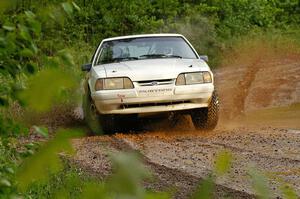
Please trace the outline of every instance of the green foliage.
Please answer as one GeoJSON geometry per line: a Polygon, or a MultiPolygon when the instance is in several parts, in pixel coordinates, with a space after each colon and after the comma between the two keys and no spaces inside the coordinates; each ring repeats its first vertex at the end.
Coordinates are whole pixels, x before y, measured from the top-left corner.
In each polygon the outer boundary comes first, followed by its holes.
{"type": "Polygon", "coordinates": [[[220,151],[217,156],[214,170],[217,176],[221,176],[225,174],[230,170],[232,163],[232,155],[230,151],[220,151]]]}
{"type": "MultiPolygon", "coordinates": [[[[65,2],[61,4],[61,6],[52,7],[48,10],[37,11],[36,13],[29,10],[23,11],[25,12],[11,14],[11,10],[8,10],[4,15],[0,15],[0,22],[1,26],[0,33],[0,82],[8,82],[0,85],[0,98],[7,103],[11,99],[15,100],[16,92],[24,88],[27,78],[33,74],[44,68],[60,67],[62,66],[71,68],[75,65],[70,54],[60,46],[55,47],[49,44],[46,35],[50,34],[53,32],[47,33],[55,27],[60,27],[64,22],[65,15],[70,16],[73,12],[73,8],[79,7],[74,3],[65,2]]],[[[20,2],[16,2],[16,7],[20,6],[20,2]]]]}
{"type": "Polygon", "coordinates": [[[166,193],[161,193],[159,192],[155,193],[147,191],[143,188],[142,182],[149,176],[149,172],[144,168],[136,154],[118,153],[120,154],[112,154],[112,160],[114,168],[113,175],[106,182],[102,182],[94,178],[86,176],[86,175],[73,167],[69,168],[66,164],[61,164],[65,169],[57,173],[50,175],[49,181],[45,182],[36,182],[31,185],[25,195],[32,198],[64,198],[86,199],[101,198],[106,199],[119,198],[157,199],[166,199],[171,197],[166,193]],[[138,168],[136,170],[131,168],[138,168]]]}
{"type": "Polygon", "coordinates": [[[142,184],[143,180],[144,180],[150,177],[150,174],[141,163],[139,158],[138,158],[137,154],[123,153],[117,154],[112,154],[112,162],[114,167],[112,176],[108,180],[106,183],[101,183],[94,181],[90,182],[86,184],[81,197],[82,199],[93,198],[115,198],[122,197],[120,198],[143,199],[155,199],[153,198],[166,199],[171,197],[166,193],[153,193],[145,190],[142,184]]]}
{"type": "Polygon", "coordinates": [[[266,199],[270,198],[270,191],[268,187],[268,182],[265,176],[259,171],[252,167],[252,168],[249,169],[249,174],[251,178],[252,182],[252,186],[255,192],[259,199],[266,199]]]}
{"type": "Polygon", "coordinates": [[[45,111],[50,110],[53,104],[59,103],[68,97],[64,95],[68,90],[75,88],[76,84],[73,78],[66,72],[62,70],[54,69],[45,69],[29,79],[28,88],[20,93],[20,98],[26,105],[34,110],[39,111],[45,111]]]}
{"type": "Polygon", "coordinates": [[[286,184],[282,186],[281,185],[281,190],[283,194],[283,198],[286,199],[295,199],[299,198],[296,193],[295,191],[290,185],[286,184]]]}
{"type": "Polygon", "coordinates": [[[70,138],[83,135],[81,131],[69,130],[62,130],[57,132],[56,137],[50,141],[38,151],[35,155],[30,157],[26,160],[24,162],[19,170],[17,174],[18,187],[23,191],[27,190],[28,186],[35,181],[39,180],[40,181],[47,181],[49,178],[49,174],[57,173],[57,172],[62,170],[62,164],[60,159],[59,154],[63,152],[67,154],[71,154],[73,152],[70,141],[70,138]]]}
{"type": "Polygon", "coordinates": [[[207,177],[207,178],[202,180],[197,191],[195,193],[192,198],[197,199],[208,199],[213,198],[214,188],[215,190],[215,185],[214,178],[211,176],[207,177]]]}
{"type": "Polygon", "coordinates": [[[32,152],[37,149],[37,144],[33,143],[29,143],[24,146],[20,149],[20,147],[16,138],[12,137],[7,137],[1,136],[0,139],[0,198],[8,198],[16,193],[17,193],[16,186],[15,173],[17,170],[19,165],[23,158],[29,156],[27,155],[32,155],[32,152]]]}
{"type": "Polygon", "coordinates": [[[16,122],[13,118],[5,116],[5,114],[1,113],[0,114],[0,137],[6,138],[11,136],[14,137],[18,135],[25,134],[27,130],[27,128],[23,126],[23,124],[16,122]]]}
{"type": "Polygon", "coordinates": [[[137,158],[136,154],[118,154],[113,156],[114,171],[115,171],[110,180],[108,182],[110,188],[111,186],[111,192],[116,194],[117,195],[121,195],[125,197],[126,198],[144,198],[145,196],[145,191],[142,187],[141,184],[142,180],[146,178],[146,177],[150,177],[150,175],[143,165],[139,163],[139,159],[137,158]]]}
{"type": "Polygon", "coordinates": [[[206,178],[201,181],[198,189],[193,196],[193,198],[208,199],[213,198],[213,196],[215,189],[215,184],[216,178],[220,177],[224,175],[229,172],[232,164],[232,155],[230,151],[223,150],[225,151],[219,151],[217,155],[216,156],[215,165],[213,170],[211,174],[206,178]]]}
{"type": "Polygon", "coordinates": [[[12,146],[11,148],[12,149],[8,151],[9,148],[6,146],[5,145],[1,139],[0,141],[0,196],[10,192],[10,188],[11,188],[13,182],[12,182],[14,171],[15,173],[15,165],[17,161],[17,159],[15,155],[15,150],[12,146]]]}
{"type": "Polygon", "coordinates": [[[91,181],[91,182],[86,183],[83,189],[82,195],[81,198],[84,199],[97,199],[101,196],[102,198],[106,198],[104,197],[106,194],[106,188],[104,183],[95,182],[91,181]]]}

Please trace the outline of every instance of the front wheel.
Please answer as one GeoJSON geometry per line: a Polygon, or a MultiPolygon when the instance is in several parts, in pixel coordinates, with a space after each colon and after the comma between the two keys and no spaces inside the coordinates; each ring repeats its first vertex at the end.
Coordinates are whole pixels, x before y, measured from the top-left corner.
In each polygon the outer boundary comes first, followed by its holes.
{"type": "Polygon", "coordinates": [[[95,105],[92,99],[89,94],[84,94],[83,98],[82,109],[83,107],[84,117],[85,121],[91,131],[92,134],[101,135],[105,133],[114,133],[116,130],[117,125],[115,123],[115,118],[111,115],[103,115],[99,114],[95,105]]]}
{"type": "Polygon", "coordinates": [[[207,108],[201,108],[193,110],[192,109],[191,115],[194,126],[199,130],[213,130],[216,126],[218,122],[219,114],[219,101],[218,96],[216,91],[214,91],[209,105],[207,108]]]}

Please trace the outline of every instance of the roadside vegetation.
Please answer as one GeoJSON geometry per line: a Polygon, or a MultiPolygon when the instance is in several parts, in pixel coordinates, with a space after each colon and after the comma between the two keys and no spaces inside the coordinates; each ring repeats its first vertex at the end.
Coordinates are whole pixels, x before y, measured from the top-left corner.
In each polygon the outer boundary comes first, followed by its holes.
{"type": "MultiPolygon", "coordinates": [[[[83,0],[69,1],[58,0],[48,1],[13,0],[15,1],[0,1],[0,198],[60,198],[114,198],[118,196],[125,198],[171,198],[169,193],[154,193],[143,188],[142,182],[151,175],[142,165],[136,155],[128,154],[113,154],[112,158],[115,171],[111,178],[104,182],[92,177],[88,177],[67,161],[74,151],[70,142],[71,138],[83,136],[82,130],[53,128],[39,118],[46,117],[51,120],[54,107],[71,107],[64,112],[71,112],[73,107],[79,103],[81,95],[78,89],[83,75],[80,71],[80,65],[89,61],[97,45],[103,38],[123,35],[166,32],[183,33],[191,42],[200,54],[207,54],[210,58],[210,64],[215,68],[225,63],[227,54],[245,41],[254,38],[263,38],[266,43],[274,40],[299,42],[300,34],[300,2],[296,0],[287,1],[275,0],[228,0],[224,1],[212,0],[201,0],[187,1],[175,0],[107,1],[99,0],[87,1],[83,0]],[[134,171],[129,169],[135,167],[134,171]]],[[[225,175],[230,168],[232,158],[229,152],[222,152],[216,158],[216,166],[211,176],[202,182],[194,198],[212,198],[214,182],[218,176],[225,175]]],[[[267,184],[264,175],[253,169],[249,169],[249,175],[253,182],[254,189],[260,198],[268,198],[267,184]]],[[[287,198],[297,198],[296,193],[286,184],[283,188],[283,195],[287,198]]]]}

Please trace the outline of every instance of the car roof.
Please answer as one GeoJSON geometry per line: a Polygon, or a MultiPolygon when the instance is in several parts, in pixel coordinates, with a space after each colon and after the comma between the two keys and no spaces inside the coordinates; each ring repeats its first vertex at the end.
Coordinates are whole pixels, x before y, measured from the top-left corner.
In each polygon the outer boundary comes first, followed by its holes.
{"type": "Polygon", "coordinates": [[[137,38],[152,37],[173,37],[171,36],[176,37],[183,37],[183,35],[179,34],[175,34],[165,33],[161,34],[163,33],[159,34],[147,34],[133,35],[123,36],[108,38],[104,39],[103,42],[108,41],[117,40],[124,39],[137,38]]]}

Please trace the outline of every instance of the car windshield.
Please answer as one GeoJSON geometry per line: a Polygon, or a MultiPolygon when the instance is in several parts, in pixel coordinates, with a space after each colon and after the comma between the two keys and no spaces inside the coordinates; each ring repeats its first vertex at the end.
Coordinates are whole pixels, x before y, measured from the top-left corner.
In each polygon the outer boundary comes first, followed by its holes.
{"type": "Polygon", "coordinates": [[[197,58],[195,53],[185,40],[181,37],[176,37],[153,37],[137,38],[123,39],[104,42],[101,48],[100,54],[97,58],[96,65],[116,62],[134,60],[144,59],[167,58],[174,58],[193,59],[197,58]]]}

